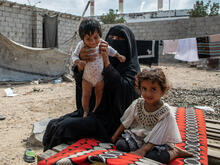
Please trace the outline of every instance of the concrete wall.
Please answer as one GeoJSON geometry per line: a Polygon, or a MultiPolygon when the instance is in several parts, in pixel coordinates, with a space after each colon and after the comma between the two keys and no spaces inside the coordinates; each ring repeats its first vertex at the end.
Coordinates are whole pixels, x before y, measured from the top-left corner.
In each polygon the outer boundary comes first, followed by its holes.
{"type": "Polygon", "coordinates": [[[19,41],[19,43],[29,46],[33,45],[32,44],[32,36],[31,38],[32,32],[32,11],[30,7],[25,7],[21,5],[14,4],[13,6],[13,3],[0,2],[0,33],[15,41],[19,41]]]}
{"type": "MultiPolygon", "coordinates": [[[[5,1],[0,3],[0,33],[13,40],[17,42],[27,46],[38,47],[42,47],[42,34],[43,14],[58,15],[58,45],[61,50],[68,52],[69,47],[71,39],[77,29],[80,17],[78,16],[74,16],[69,14],[56,12],[30,6],[5,1]]],[[[220,16],[216,16],[212,17],[188,18],[184,18],[175,20],[151,21],[153,22],[126,23],[131,29],[134,33],[137,40],[158,40],[177,39],[193,37],[201,37],[213,34],[220,34],[220,16]]],[[[112,25],[103,25],[104,32],[104,36],[109,29],[112,25]]],[[[79,38],[76,39],[74,47],[79,39],[79,38]]]]}
{"type": "Polygon", "coordinates": [[[0,33],[12,40],[24,45],[34,47],[42,47],[43,31],[43,16],[46,14],[53,16],[56,15],[58,16],[58,45],[61,50],[67,51],[69,42],[64,43],[71,38],[76,30],[80,17],[64,13],[61,13],[44,9],[38,8],[31,6],[4,1],[5,2],[0,2],[0,33]]]}
{"type": "MultiPolygon", "coordinates": [[[[59,17],[58,18],[58,47],[62,50],[68,53],[69,51],[71,40],[74,34],[77,30],[80,18],[78,17],[73,16],[69,15],[64,15],[59,17]]],[[[79,38],[77,38],[77,42],[76,40],[73,45],[75,46],[79,40],[79,38]]]]}
{"type": "MultiPolygon", "coordinates": [[[[211,17],[207,17],[189,18],[175,20],[155,21],[149,22],[129,23],[127,24],[131,29],[134,33],[137,40],[162,40],[177,39],[188,38],[197,37],[201,37],[210,35],[215,34],[220,34],[220,16],[215,16],[211,17]]],[[[109,27],[114,26],[112,25],[105,25],[105,34],[109,27]]]]}

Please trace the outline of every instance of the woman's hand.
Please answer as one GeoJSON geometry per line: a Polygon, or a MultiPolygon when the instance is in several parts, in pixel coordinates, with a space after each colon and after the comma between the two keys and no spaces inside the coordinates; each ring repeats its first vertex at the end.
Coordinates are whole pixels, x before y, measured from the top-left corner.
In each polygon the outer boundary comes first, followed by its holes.
{"type": "Polygon", "coordinates": [[[107,68],[109,66],[110,62],[108,56],[108,43],[104,41],[101,41],[99,47],[99,51],[103,58],[103,60],[105,68],[107,68]]]}
{"type": "Polygon", "coordinates": [[[134,154],[144,157],[146,154],[146,152],[142,149],[141,148],[137,150],[130,153],[134,154]]]}
{"type": "Polygon", "coordinates": [[[95,54],[92,53],[95,53],[96,50],[95,49],[93,50],[87,50],[91,48],[88,47],[86,46],[82,48],[79,55],[80,60],[83,60],[87,62],[91,62],[95,60],[98,55],[99,54],[95,54]],[[89,55],[92,54],[94,54],[93,55],[89,55]]]}
{"type": "Polygon", "coordinates": [[[86,64],[86,61],[80,60],[79,61],[77,65],[78,67],[79,72],[80,70],[81,72],[84,68],[86,64]]]}

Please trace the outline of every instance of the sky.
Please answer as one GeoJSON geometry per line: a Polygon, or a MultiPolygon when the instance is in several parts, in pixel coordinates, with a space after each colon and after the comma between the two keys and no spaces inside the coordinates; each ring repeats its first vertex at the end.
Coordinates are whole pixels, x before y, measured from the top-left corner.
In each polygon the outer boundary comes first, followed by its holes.
{"type": "MultiPolygon", "coordinates": [[[[89,0],[8,0],[10,1],[17,2],[17,3],[30,5],[46,9],[57,11],[64,13],[72,14],[74,15],[81,16],[88,1],[89,0]]],[[[149,12],[152,11],[157,11],[157,1],[159,0],[123,0],[124,2],[124,13],[149,12]]],[[[197,0],[163,0],[163,10],[169,10],[169,1],[170,3],[170,8],[171,10],[180,9],[193,9],[193,3],[194,5],[197,0]]],[[[114,10],[118,9],[118,1],[120,0],[95,0],[95,15],[102,15],[108,13],[109,9],[114,9],[114,10]]],[[[85,15],[85,16],[89,16],[90,12],[90,11],[89,7],[85,15]]],[[[214,2],[220,3],[220,0],[211,0],[212,4],[214,2]]],[[[202,0],[207,4],[208,0],[202,0]]]]}

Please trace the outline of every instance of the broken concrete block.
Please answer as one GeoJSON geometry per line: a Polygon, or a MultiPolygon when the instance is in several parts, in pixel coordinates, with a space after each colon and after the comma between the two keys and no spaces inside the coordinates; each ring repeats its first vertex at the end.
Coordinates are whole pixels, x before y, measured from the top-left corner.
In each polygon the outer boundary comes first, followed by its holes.
{"type": "Polygon", "coordinates": [[[51,119],[52,118],[47,118],[38,122],[34,123],[31,135],[28,139],[28,141],[31,145],[35,146],[39,146],[41,147],[43,146],[42,142],[43,140],[43,136],[45,132],[47,125],[51,119]]]}

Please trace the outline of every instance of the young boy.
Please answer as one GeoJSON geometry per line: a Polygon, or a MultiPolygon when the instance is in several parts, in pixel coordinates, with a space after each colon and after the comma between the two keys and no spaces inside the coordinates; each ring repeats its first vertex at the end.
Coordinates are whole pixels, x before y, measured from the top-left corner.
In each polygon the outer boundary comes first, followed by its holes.
{"type": "MultiPolygon", "coordinates": [[[[79,68],[84,69],[82,84],[82,105],[84,112],[83,117],[87,117],[89,110],[89,104],[92,91],[92,88],[95,87],[96,102],[93,111],[94,113],[101,101],[103,92],[104,84],[102,73],[104,65],[103,62],[102,56],[99,52],[99,45],[102,40],[101,37],[102,37],[101,26],[98,21],[97,21],[93,19],[86,19],[81,22],[79,29],[79,35],[81,39],[81,40],[76,47],[75,52],[74,50],[72,58],[74,64],[78,65],[79,68]],[[79,56],[81,49],[86,46],[88,51],[90,50],[94,50],[95,52],[89,55],[98,55],[95,60],[96,61],[88,62],[79,59],[79,56]]],[[[112,48],[113,47],[108,46],[108,55],[114,57],[115,57],[121,62],[125,62],[126,58],[118,53],[117,51],[112,48]]]]}

